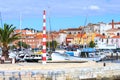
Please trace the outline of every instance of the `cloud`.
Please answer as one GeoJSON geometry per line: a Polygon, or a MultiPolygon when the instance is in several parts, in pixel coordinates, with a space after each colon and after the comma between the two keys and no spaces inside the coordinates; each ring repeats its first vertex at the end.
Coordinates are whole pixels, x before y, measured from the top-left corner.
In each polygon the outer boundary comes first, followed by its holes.
{"type": "Polygon", "coordinates": [[[88,9],[93,10],[100,10],[100,7],[96,5],[92,5],[88,7],[88,9]]]}
{"type": "MultiPolygon", "coordinates": [[[[101,14],[99,13],[105,14],[109,12],[110,13],[118,13],[120,12],[119,7],[120,9],[120,2],[119,0],[113,1],[115,0],[99,0],[101,1],[95,0],[68,0],[70,1],[66,0],[56,0],[58,1],[54,0],[30,0],[32,1],[26,0],[4,0],[4,3],[0,3],[0,10],[2,14],[6,13],[5,16],[8,15],[12,17],[13,16],[19,15],[19,12],[21,12],[27,16],[25,17],[29,16],[27,17],[35,16],[42,15],[43,8],[44,9],[48,9],[48,5],[50,7],[49,11],[51,12],[51,15],[56,16],[67,16],[76,15],[74,16],[79,15],[83,15],[87,13],[92,14],[94,15],[94,14],[98,14],[98,13],[101,14]],[[98,12],[93,14],[93,10],[94,11],[98,12]],[[14,15],[15,14],[17,15],[14,15]]],[[[0,2],[3,2],[3,0],[0,0],[0,2]]]]}

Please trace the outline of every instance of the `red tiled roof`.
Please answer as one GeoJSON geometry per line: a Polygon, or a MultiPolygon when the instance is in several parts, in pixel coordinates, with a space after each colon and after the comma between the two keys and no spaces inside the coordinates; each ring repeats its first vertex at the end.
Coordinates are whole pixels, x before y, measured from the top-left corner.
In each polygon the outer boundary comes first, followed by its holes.
{"type": "MultiPolygon", "coordinates": [[[[43,34],[41,33],[37,33],[36,36],[36,38],[41,38],[42,39],[43,38],[43,34]]],[[[46,35],[46,38],[48,38],[48,35],[46,35]]]]}
{"type": "Polygon", "coordinates": [[[35,36],[35,34],[22,34],[22,36],[35,36]]]}
{"type": "Polygon", "coordinates": [[[87,35],[85,34],[81,37],[85,39],[87,38],[87,35]]]}
{"type": "Polygon", "coordinates": [[[120,36],[112,36],[112,38],[120,38],[120,36]]]}
{"type": "Polygon", "coordinates": [[[68,34],[66,38],[74,38],[74,35],[70,34],[68,34]]]}
{"type": "Polygon", "coordinates": [[[100,37],[104,35],[98,34],[96,34],[95,33],[96,37],[100,37]]]}
{"type": "Polygon", "coordinates": [[[66,29],[66,31],[71,31],[82,30],[82,28],[70,28],[66,29]]]}
{"type": "Polygon", "coordinates": [[[26,34],[27,31],[32,32],[31,30],[22,30],[18,29],[13,31],[17,32],[15,33],[20,33],[21,31],[22,34],[26,34]]]}
{"type": "Polygon", "coordinates": [[[113,32],[120,31],[120,29],[119,29],[113,28],[115,29],[110,29],[105,32],[113,32]]]}
{"type": "Polygon", "coordinates": [[[39,34],[36,34],[36,38],[42,38],[43,36],[43,34],[39,33],[41,34],[37,33],[39,34]]]}
{"type": "Polygon", "coordinates": [[[112,35],[116,35],[113,33],[108,33],[108,34],[112,35]]]}
{"type": "Polygon", "coordinates": [[[106,36],[99,36],[102,38],[106,38],[106,36]]]}
{"type": "Polygon", "coordinates": [[[64,30],[60,30],[59,33],[66,33],[64,30]]]}
{"type": "MultiPolygon", "coordinates": [[[[116,25],[120,24],[120,22],[114,22],[114,25],[116,25]]],[[[113,23],[108,23],[111,24],[113,23]]]]}
{"type": "Polygon", "coordinates": [[[96,34],[96,37],[105,38],[107,37],[100,34],[96,34]]]}
{"type": "Polygon", "coordinates": [[[19,30],[15,30],[16,33],[23,32],[23,33],[27,31],[26,30],[22,30],[18,29],[19,30]]]}
{"type": "Polygon", "coordinates": [[[83,37],[84,34],[77,34],[76,37],[83,37]]]}

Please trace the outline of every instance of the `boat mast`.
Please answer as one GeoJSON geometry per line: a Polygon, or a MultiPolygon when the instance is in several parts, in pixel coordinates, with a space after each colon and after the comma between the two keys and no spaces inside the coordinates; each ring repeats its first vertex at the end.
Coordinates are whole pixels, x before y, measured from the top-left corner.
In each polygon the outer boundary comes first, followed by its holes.
{"type": "MultiPolygon", "coordinates": [[[[83,32],[85,35],[85,30],[84,29],[86,25],[87,21],[87,15],[86,17],[84,25],[83,32]]],[[[87,40],[85,40],[84,43],[85,44],[84,46],[86,49],[87,46],[87,42],[86,44],[87,40]]]]}
{"type": "Polygon", "coordinates": [[[0,14],[1,26],[3,28],[2,16],[0,11],[0,14]]]}
{"type": "MultiPolygon", "coordinates": [[[[82,31],[81,34],[82,32],[81,37],[82,39],[82,34],[85,34],[85,29],[84,29],[86,25],[87,21],[87,16],[86,16],[83,28],[82,27],[82,31]]],[[[83,44],[83,48],[85,48],[86,47],[85,42],[85,40],[82,41],[84,41],[83,44]]]]}
{"type": "Polygon", "coordinates": [[[21,52],[23,50],[22,47],[22,33],[21,26],[22,28],[22,23],[21,18],[22,20],[21,12],[20,15],[20,26],[19,24],[20,30],[20,36],[21,34],[20,44],[21,52]]]}
{"type": "Polygon", "coordinates": [[[48,45],[50,52],[51,50],[50,45],[50,41],[51,29],[51,25],[50,12],[50,7],[48,5],[48,14],[49,24],[48,37],[48,43],[49,41],[48,45]]]}

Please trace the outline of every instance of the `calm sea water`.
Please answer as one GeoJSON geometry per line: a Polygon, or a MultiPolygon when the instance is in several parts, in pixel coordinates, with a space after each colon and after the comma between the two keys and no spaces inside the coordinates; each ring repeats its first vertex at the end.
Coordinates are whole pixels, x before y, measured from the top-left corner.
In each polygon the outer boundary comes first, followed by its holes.
{"type": "Polygon", "coordinates": [[[108,63],[106,62],[116,63],[120,63],[120,59],[114,60],[116,59],[113,59],[109,60],[103,60],[98,62],[105,62],[108,63]]]}

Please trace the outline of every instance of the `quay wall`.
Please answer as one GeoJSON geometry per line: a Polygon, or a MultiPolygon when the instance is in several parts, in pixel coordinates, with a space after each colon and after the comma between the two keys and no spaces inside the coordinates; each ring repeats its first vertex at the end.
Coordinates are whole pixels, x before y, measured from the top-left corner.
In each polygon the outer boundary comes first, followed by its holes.
{"type": "Polygon", "coordinates": [[[102,67],[98,67],[88,68],[90,67],[82,68],[84,67],[80,68],[78,67],[74,68],[62,69],[46,70],[41,69],[40,71],[40,69],[36,70],[33,69],[33,70],[7,70],[0,70],[0,80],[111,80],[120,79],[120,66],[104,66],[102,67]]]}

